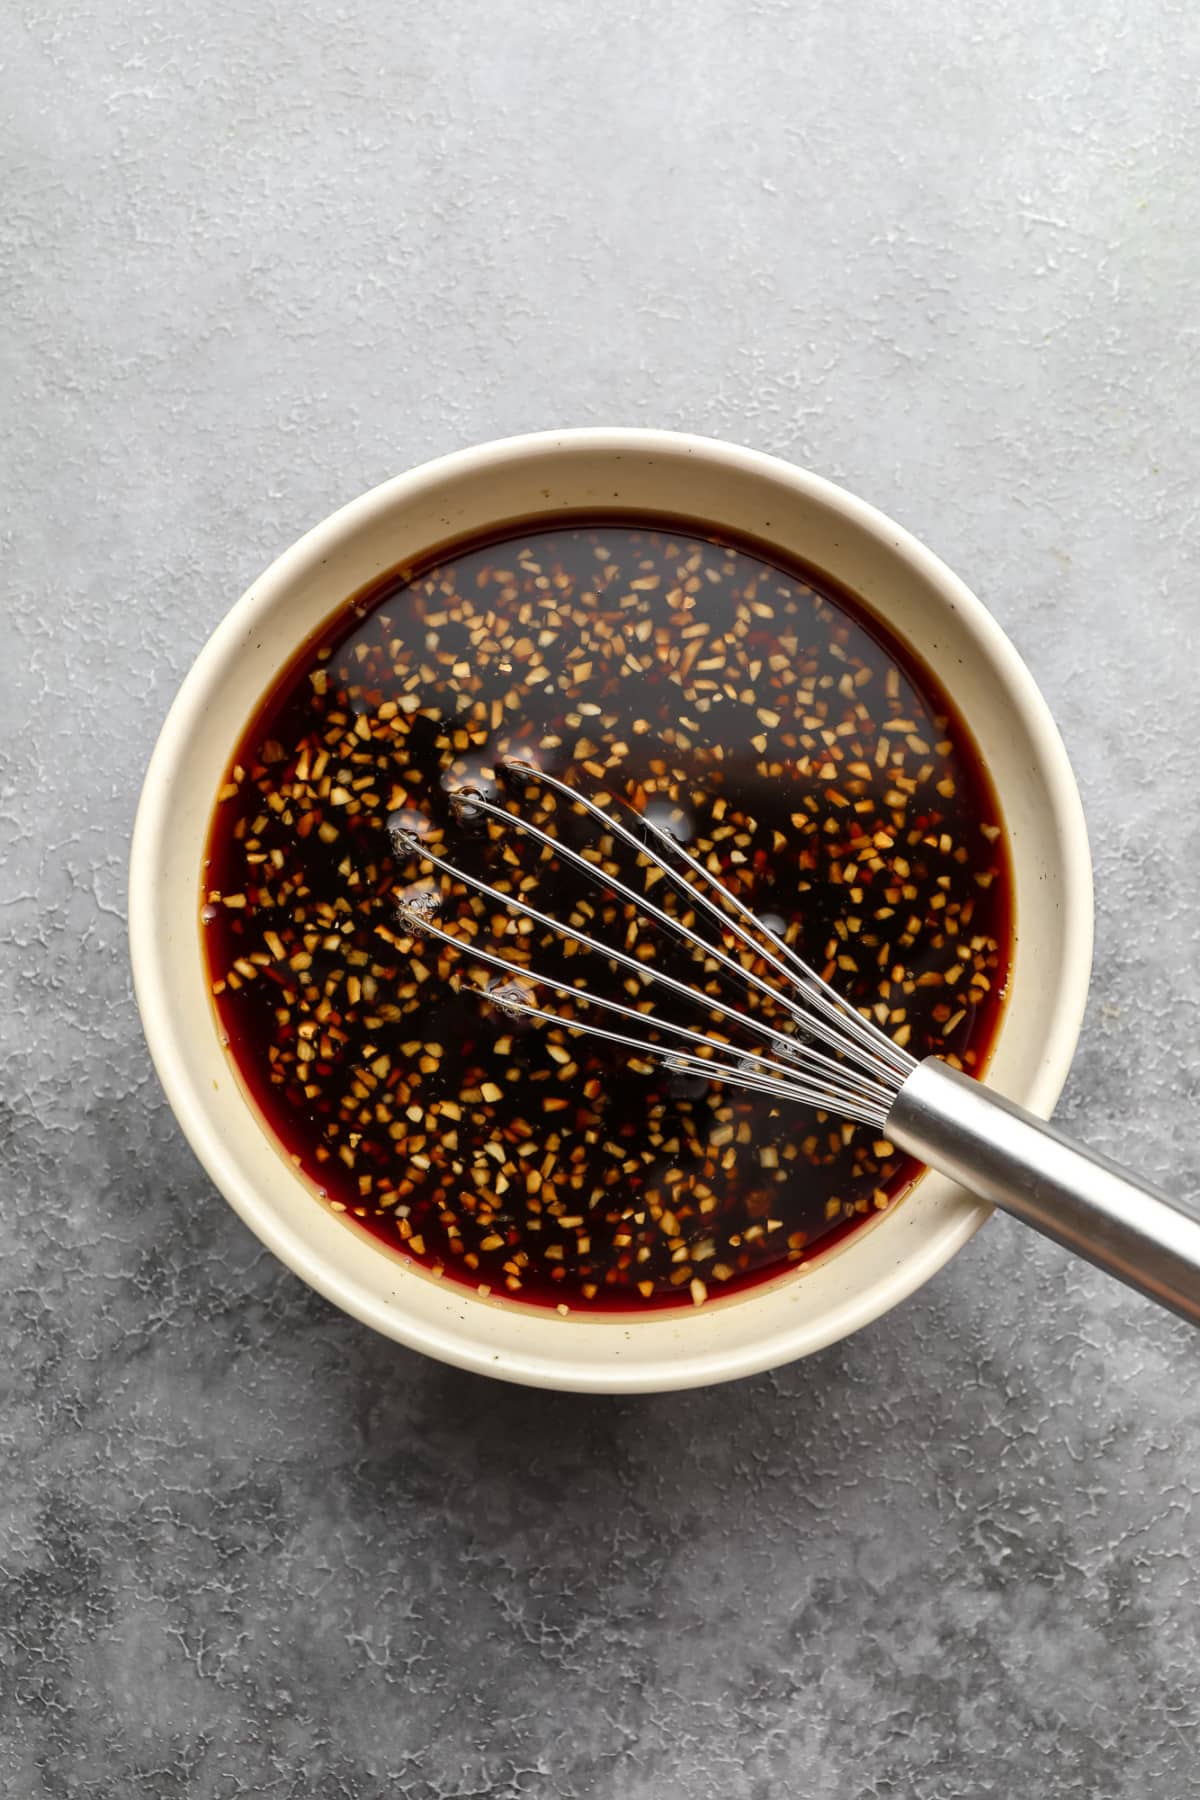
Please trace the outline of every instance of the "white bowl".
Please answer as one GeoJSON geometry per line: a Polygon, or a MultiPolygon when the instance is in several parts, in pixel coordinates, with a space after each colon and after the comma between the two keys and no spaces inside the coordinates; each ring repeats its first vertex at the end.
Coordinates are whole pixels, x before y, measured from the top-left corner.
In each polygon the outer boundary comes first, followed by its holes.
{"type": "Polygon", "coordinates": [[[1010,991],[988,1077],[999,1090],[1045,1116],[1055,1104],[1077,1041],[1090,972],[1092,929],[1091,865],[1079,795],[1060,736],[1028,671],[983,606],[937,558],[879,512],[827,482],[775,459],[716,441],[647,430],[592,429],[513,438],[457,453],[398,477],[342,508],[282,555],[234,606],[197,658],[167,717],[147,774],[134,833],[130,878],[130,936],[136,991],[152,1056],[175,1113],[207,1172],[254,1232],[295,1272],[348,1313],[409,1346],[463,1367],[533,1385],[593,1391],[660,1391],[741,1377],[815,1351],[876,1318],[935,1273],[983,1223],[990,1210],[938,1175],[928,1172],[902,1202],[829,1253],[761,1288],[701,1308],[635,1315],[567,1316],[502,1299],[483,1299],[405,1263],[318,1201],[270,1137],[239,1085],[220,1043],[207,985],[198,915],[201,866],[214,799],[236,739],[283,664],[328,615],[372,579],[450,539],[506,522],[603,507],[674,514],[768,541],[832,576],[858,595],[937,672],[971,727],[995,785],[1009,833],[1014,872],[1017,938],[1010,991]]]}

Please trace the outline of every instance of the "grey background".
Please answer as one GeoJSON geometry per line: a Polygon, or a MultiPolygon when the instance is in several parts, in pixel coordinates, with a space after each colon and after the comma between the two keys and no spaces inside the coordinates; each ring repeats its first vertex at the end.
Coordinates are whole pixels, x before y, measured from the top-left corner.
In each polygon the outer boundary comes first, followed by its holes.
{"type": "Polygon", "coordinates": [[[138,787],[159,724],[188,662],[237,593],[281,547],[347,497],[429,455],[498,434],[566,423],[637,422],[712,432],[784,455],[852,486],[924,536],[987,600],[1034,668],[1074,755],[1097,854],[1098,938],[1094,995],[1062,1117],[1175,1190],[1200,1191],[1197,1141],[1200,363],[1199,24],[1190,4],[684,0],[599,6],[507,1],[14,5],[3,42],[3,627],[0,665],[2,1286],[0,1791],[25,1796],[714,1800],[801,1796],[1180,1796],[1198,1794],[1197,1344],[1185,1329],[1000,1220],[898,1313],[813,1361],[727,1389],[637,1401],[545,1396],[484,1383],[406,1354],[334,1313],[260,1250],[193,1163],[151,1074],[130,995],[124,928],[126,848],[138,787]]]}

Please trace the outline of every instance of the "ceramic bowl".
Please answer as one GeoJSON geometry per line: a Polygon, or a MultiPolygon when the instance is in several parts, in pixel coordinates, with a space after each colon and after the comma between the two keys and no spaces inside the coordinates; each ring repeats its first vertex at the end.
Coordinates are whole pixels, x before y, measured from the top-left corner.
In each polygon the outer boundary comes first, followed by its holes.
{"type": "Polygon", "coordinates": [[[767,456],[711,440],[646,430],[590,429],[513,438],[457,453],[395,478],[342,508],[285,552],[232,608],[197,658],[169,713],[147,773],[134,835],[130,879],[130,936],[136,989],[150,1050],[179,1123],[215,1183],[258,1237],[302,1278],[348,1313],[406,1345],[463,1367],[531,1385],[594,1391],[654,1391],[729,1380],[811,1353],[872,1321],[928,1280],[982,1225],[989,1210],[936,1173],[926,1173],[902,1202],[828,1253],[764,1286],[702,1307],[637,1315],[567,1316],[504,1299],[482,1298],[404,1262],[320,1203],[269,1135],[226,1059],[208,994],[198,917],[202,858],[215,796],[233,746],[264,692],[302,641],[364,584],[454,538],[517,519],[545,520],[602,506],[698,519],[775,545],[851,589],[935,670],[969,724],[992,776],[1008,830],[1015,881],[1016,944],[1011,989],[987,1078],[994,1087],[1045,1116],[1056,1101],[1076,1044],[1089,979],[1092,933],[1091,867],[1079,796],[1061,739],[1029,672],[986,609],[933,554],[875,509],[824,480],[767,456]]]}

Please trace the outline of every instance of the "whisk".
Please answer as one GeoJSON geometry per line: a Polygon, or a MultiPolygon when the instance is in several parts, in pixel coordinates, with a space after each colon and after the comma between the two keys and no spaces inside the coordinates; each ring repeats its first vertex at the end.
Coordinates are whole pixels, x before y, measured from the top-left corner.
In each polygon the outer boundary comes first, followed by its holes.
{"type": "Polygon", "coordinates": [[[436,921],[440,898],[430,889],[410,891],[397,906],[405,930],[441,941],[505,978],[486,993],[508,1016],[564,1027],[676,1072],[804,1105],[877,1129],[893,1144],[1193,1323],[1200,1324],[1200,1221],[1109,1160],[1081,1148],[1056,1129],[935,1056],[918,1061],[844,997],[664,827],[628,808],[629,825],[608,805],[528,762],[510,756],[496,767],[512,788],[540,782],[654,869],[696,910],[717,925],[717,943],[562,839],[472,786],[461,786],[451,799],[451,815],[462,825],[487,823],[521,834],[628,904],[717,971],[743,985],[737,1005],[537,907],[447,860],[406,829],[391,833],[397,849],[535,926],[636,975],[638,980],[704,1010],[705,1026],[689,1026],[594,991],[588,984],[537,970],[455,935],[436,921]],[[569,1018],[535,1002],[540,987],[570,998],[569,1018]],[[745,1051],[731,1038],[733,1032],[758,1038],[759,1048],[745,1051]],[[614,1022],[605,1025],[577,1016],[579,1008],[614,1022]],[[751,1016],[747,1003],[768,1006],[769,1016],[751,1016]]]}

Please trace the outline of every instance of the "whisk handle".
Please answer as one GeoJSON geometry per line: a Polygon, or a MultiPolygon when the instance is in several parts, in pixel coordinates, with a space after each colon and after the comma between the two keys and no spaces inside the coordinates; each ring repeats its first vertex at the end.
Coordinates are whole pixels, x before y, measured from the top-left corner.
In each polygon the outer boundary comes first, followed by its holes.
{"type": "Polygon", "coordinates": [[[929,1057],[908,1076],[892,1106],[885,1128],[888,1139],[976,1193],[1194,1324],[1200,1325],[1200,1221],[1113,1163],[1073,1144],[1061,1131],[938,1060],[929,1057]]]}

